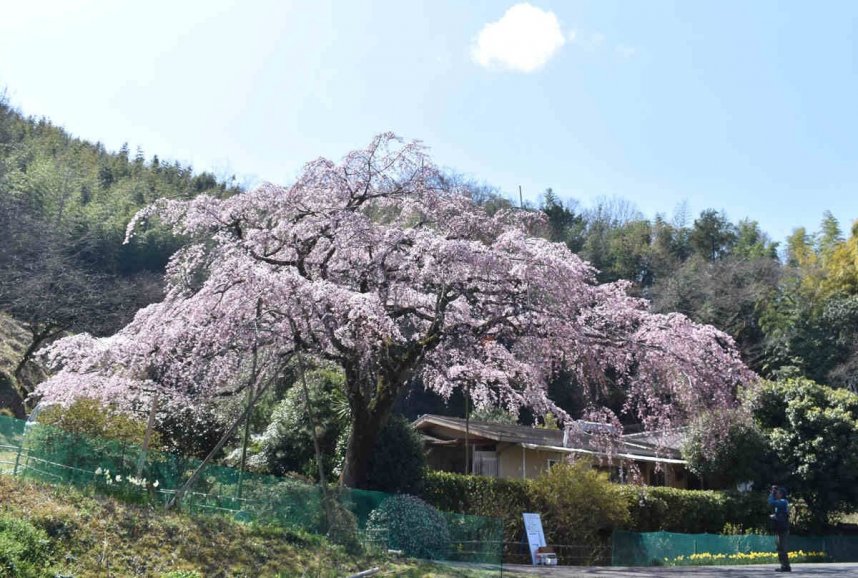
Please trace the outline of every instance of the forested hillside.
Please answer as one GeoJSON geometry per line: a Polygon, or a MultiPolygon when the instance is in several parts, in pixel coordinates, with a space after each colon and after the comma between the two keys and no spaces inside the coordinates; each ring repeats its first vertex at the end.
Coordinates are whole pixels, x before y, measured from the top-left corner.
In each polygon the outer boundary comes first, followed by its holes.
{"type": "Polygon", "coordinates": [[[658,312],[679,311],[698,321],[717,326],[736,338],[747,364],[766,377],[805,375],[823,383],[854,388],[858,375],[858,223],[846,233],[830,212],[824,211],[817,231],[810,232],[803,227],[796,228],[784,246],[779,246],[749,217],[733,222],[722,212],[708,208],[692,219],[682,207],[671,219],[661,215],[647,220],[628,203],[610,200],[588,209],[578,209],[574,203],[565,203],[549,190],[541,207],[549,217],[554,240],[562,241],[597,267],[602,281],[625,279],[633,281],[641,295],[649,298],[658,312]]]}
{"type": "Polygon", "coordinates": [[[160,298],[162,267],[181,241],[155,227],[123,246],[124,231],[130,218],[138,209],[157,198],[188,198],[205,191],[217,196],[234,194],[239,189],[232,183],[219,182],[211,173],[198,173],[176,162],[161,162],[157,155],[147,158],[142,150],[131,153],[125,145],[117,152],[108,152],[101,143],[91,143],[73,137],[44,118],[25,117],[0,95],[0,309],[18,321],[17,326],[7,319],[2,326],[4,364],[0,364],[0,383],[5,397],[10,387],[25,396],[41,376],[30,363],[34,351],[62,332],[88,331],[99,335],[110,334],[127,322],[137,309],[160,298]]]}

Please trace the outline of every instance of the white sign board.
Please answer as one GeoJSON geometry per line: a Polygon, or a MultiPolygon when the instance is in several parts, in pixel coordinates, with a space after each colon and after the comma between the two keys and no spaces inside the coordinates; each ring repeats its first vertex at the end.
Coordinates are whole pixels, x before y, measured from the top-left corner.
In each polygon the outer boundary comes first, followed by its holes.
{"type": "Polygon", "coordinates": [[[523,516],[525,531],[527,537],[533,565],[537,565],[537,559],[536,555],[538,547],[546,546],[546,543],[541,522],[540,515],[536,513],[524,513],[523,516]]]}

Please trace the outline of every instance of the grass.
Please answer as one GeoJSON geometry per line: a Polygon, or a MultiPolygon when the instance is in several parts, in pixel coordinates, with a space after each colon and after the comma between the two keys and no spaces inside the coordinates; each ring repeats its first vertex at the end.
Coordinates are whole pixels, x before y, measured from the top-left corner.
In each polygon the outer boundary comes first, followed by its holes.
{"type": "MultiPolygon", "coordinates": [[[[496,572],[361,555],[353,556],[320,536],[257,524],[244,524],[219,516],[196,516],[128,504],[68,487],[49,485],[0,475],[0,516],[26,522],[48,535],[50,558],[35,576],[54,577],[163,577],[167,575],[190,577],[323,577],[344,576],[376,566],[383,570],[378,576],[417,578],[487,578],[496,572]]],[[[13,575],[6,573],[0,566],[0,576],[13,575]]]]}

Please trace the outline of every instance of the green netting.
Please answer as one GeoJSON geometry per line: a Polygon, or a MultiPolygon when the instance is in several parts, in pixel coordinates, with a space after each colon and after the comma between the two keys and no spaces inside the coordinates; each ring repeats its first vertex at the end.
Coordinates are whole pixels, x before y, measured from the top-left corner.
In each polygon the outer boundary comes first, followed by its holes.
{"type": "MultiPolygon", "coordinates": [[[[403,550],[406,555],[445,561],[480,564],[483,568],[501,568],[503,523],[498,519],[441,512],[436,514],[435,527],[423,520],[431,515],[417,508],[416,528],[405,531],[387,527],[371,520],[387,501],[403,498],[379,492],[332,488],[323,493],[318,486],[282,477],[246,472],[214,464],[207,464],[192,487],[183,497],[181,507],[194,513],[227,515],[242,521],[263,523],[327,535],[350,533],[367,548],[386,552],[390,549],[403,550]],[[433,547],[422,548],[423,534],[433,547]]],[[[134,444],[82,436],[51,426],[0,416],[0,472],[61,484],[87,488],[128,501],[166,505],[201,462],[195,459],[158,451],[145,452],[134,444]]]]}
{"type": "MultiPolygon", "coordinates": [[[[775,551],[775,537],[770,535],[742,535],[686,534],[666,532],[641,533],[621,531],[614,531],[612,543],[612,565],[617,566],[645,566],[662,565],[681,556],[687,558],[692,555],[701,554],[725,555],[775,551]]],[[[790,535],[788,543],[789,551],[823,552],[827,561],[846,562],[858,561],[858,536],[804,536],[790,535]]]]}

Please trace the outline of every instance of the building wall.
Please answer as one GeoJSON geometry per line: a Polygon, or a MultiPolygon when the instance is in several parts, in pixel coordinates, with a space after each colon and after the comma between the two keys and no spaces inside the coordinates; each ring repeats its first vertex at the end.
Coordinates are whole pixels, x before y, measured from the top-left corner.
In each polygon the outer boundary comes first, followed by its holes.
{"type": "MultiPolygon", "coordinates": [[[[518,445],[498,443],[496,447],[496,453],[498,460],[498,477],[509,479],[534,479],[548,469],[548,460],[561,462],[566,458],[566,454],[542,450],[531,450],[518,445]],[[524,451],[524,464],[521,458],[524,451]],[[522,476],[523,465],[525,474],[522,476]]],[[[656,473],[653,462],[638,463],[645,485],[661,485],[678,488],[689,488],[689,475],[683,466],[674,464],[664,464],[662,474],[656,473]]],[[[464,448],[460,446],[433,446],[427,449],[427,464],[430,469],[464,474],[464,448]]],[[[598,469],[609,474],[613,480],[617,481],[617,465],[595,464],[598,469]]]]}
{"type": "Polygon", "coordinates": [[[498,446],[499,460],[499,478],[534,479],[548,469],[548,459],[560,462],[564,459],[564,455],[558,452],[552,452],[526,449],[521,446],[513,445],[498,446]],[[521,474],[524,469],[524,476],[521,474]]]}

